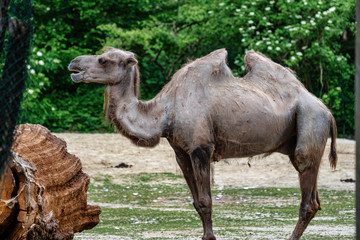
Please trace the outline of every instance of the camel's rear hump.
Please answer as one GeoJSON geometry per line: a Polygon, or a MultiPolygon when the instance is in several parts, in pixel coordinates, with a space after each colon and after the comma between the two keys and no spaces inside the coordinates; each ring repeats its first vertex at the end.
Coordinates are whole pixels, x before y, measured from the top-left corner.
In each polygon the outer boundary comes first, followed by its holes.
{"type": "Polygon", "coordinates": [[[249,50],[246,54],[244,58],[246,65],[247,69],[249,70],[252,75],[255,75],[262,79],[266,81],[273,81],[278,82],[282,84],[291,84],[295,83],[296,85],[303,86],[299,80],[296,77],[293,71],[278,64],[273,61],[262,54],[253,50],[249,50]]]}

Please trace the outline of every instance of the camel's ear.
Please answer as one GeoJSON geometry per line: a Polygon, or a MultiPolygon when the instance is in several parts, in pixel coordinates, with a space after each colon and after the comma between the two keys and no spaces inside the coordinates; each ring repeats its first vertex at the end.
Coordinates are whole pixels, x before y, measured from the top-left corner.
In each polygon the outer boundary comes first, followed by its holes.
{"type": "Polygon", "coordinates": [[[127,57],[129,58],[125,59],[125,66],[130,66],[128,67],[136,65],[138,62],[134,57],[127,57]]]}

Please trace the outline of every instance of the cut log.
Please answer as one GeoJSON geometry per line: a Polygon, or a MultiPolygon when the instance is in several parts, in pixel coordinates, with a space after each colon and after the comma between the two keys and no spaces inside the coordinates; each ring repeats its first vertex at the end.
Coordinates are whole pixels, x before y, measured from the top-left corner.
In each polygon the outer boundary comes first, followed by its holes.
{"type": "Polygon", "coordinates": [[[74,233],[93,228],[99,221],[100,207],[87,205],[87,191],[90,180],[89,176],[82,171],[82,166],[79,158],[67,152],[66,142],[56,137],[47,129],[40,125],[23,124],[17,127],[15,131],[14,140],[12,148],[13,156],[9,164],[1,177],[0,189],[1,193],[0,212],[0,239],[73,239],[74,233]]]}

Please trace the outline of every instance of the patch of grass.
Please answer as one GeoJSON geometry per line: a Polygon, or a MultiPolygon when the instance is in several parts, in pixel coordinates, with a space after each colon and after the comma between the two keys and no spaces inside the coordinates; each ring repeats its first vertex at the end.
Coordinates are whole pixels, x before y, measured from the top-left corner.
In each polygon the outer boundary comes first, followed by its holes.
{"type": "MultiPolygon", "coordinates": [[[[193,207],[190,193],[184,181],[179,181],[182,176],[170,173],[154,174],[142,173],[135,175],[125,175],[120,178],[127,184],[115,184],[111,176],[102,176],[92,179],[88,192],[88,200],[102,207],[101,221],[95,228],[76,235],[75,239],[101,239],[200,239],[202,234],[202,225],[198,215],[193,207]]],[[[223,189],[213,185],[213,221],[215,235],[222,239],[285,239],[290,235],[296,225],[301,197],[299,189],[287,188],[261,188],[247,189],[228,186],[223,189]]],[[[301,239],[354,239],[355,210],[354,205],[355,194],[351,191],[340,191],[320,190],[320,197],[322,201],[322,209],[312,221],[301,239]]]]}
{"type": "Polygon", "coordinates": [[[127,175],[124,177],[128,183],[123,185],[115,184],[112,181],[112,177],[97,178],[95,181],[101,181],[101,184],[90,184],[88,192],[88,200],[96,202],[120,204],[126,204],[147,205],[156,203],[159,200],[166,199],[170,201],[178,199],[184,202],[190,194],[185,184],[161,184],[162,180],[173,181],[180,177],[173,174],[140,174],[138,175],[129,176],[127,175]]]}

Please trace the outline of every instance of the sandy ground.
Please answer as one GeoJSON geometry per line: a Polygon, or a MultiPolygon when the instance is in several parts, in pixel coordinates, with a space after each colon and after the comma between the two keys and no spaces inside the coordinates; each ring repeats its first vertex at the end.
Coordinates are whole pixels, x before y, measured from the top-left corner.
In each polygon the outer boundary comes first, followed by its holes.
{"type": "MultiPolygon", "coordinates": [[[[154,148],[144,148],[133,145],[128,139],[119,134],[86,134],[64,133],[55,134],[67,142],[68,151],[81,159],[83,166],[83,170],[92,177],[102,174],[108,174],[115,177],[119,175],[146,172],[152,173],[157,172],[169,172],[181,174],[181,171],[177,165],[173,151],[165,139],[162,139],[159,145],[154,148]],[[123,163],[133,166],[130,168],[113,168],[117,165],[123,163]]],[[[215,163],[215,184],[220,185],[230,185],[240,187],[298,187],[298,180],[297,173],[289,161],[288,157],[280,154],[274,154],[266,158],[254,158],[250,160],[251,167],[248,166],[249,159],[231,159],[215,163]]],[[[329,141],[322,160],[319,176],[318,184],[319,188],[353,190],[355,189],[355,183],[346,183],[339,181],[342,179],[355,179],[355,142],[351,140],[337,139],[338,159],[338,164],[335,171],[330,168],[329,162],[327,157],[329,152],[329,141]]]]}

